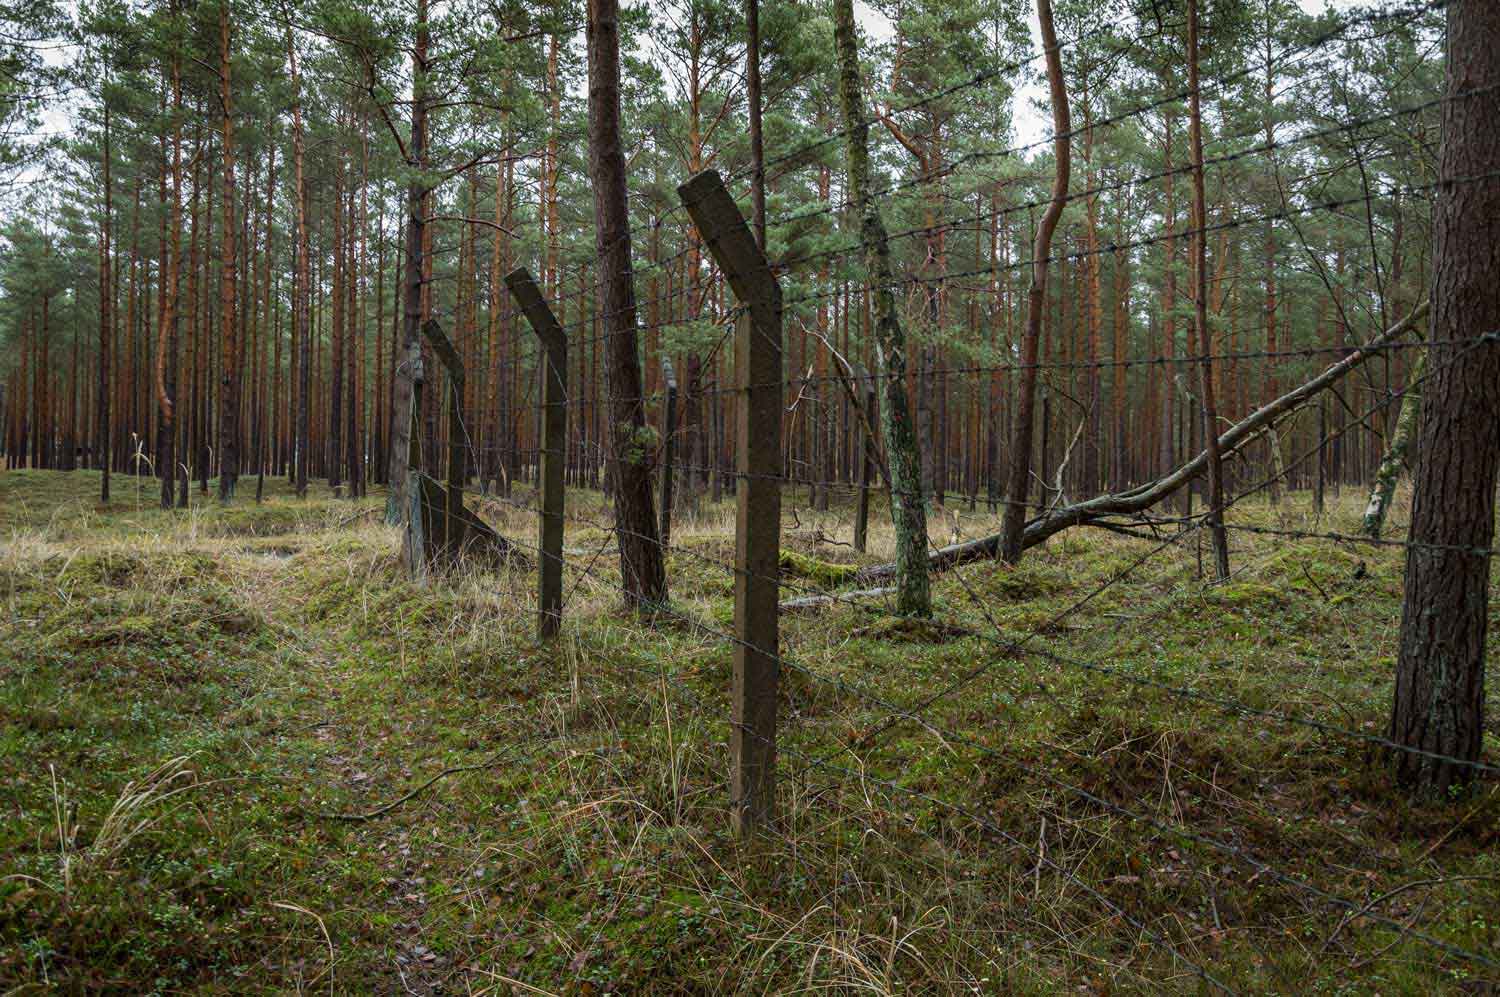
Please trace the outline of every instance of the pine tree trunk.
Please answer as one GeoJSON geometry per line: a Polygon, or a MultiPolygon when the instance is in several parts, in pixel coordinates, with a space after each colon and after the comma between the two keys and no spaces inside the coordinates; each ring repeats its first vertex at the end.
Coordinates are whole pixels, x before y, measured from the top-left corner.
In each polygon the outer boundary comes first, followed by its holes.
{"type": "Polygon", "coordinates": [[[235,174],[229,4],[224,0],[220,10],[220,91],[222,113],[223,217],[220,298],[222,338],[219,436],[220,454],[219,499],[226,503],[233,501],[239,470],[239,441],[240,371],[236,321],[236,303],[235,174]]]}
{"type": "Polygon", "coordinates": [[[1188,40],[1190,107],[1190,140],[1193,168],[1193,237],[1195,328],[1200,354],[1203,432],[1208,454],[1208,521],[1214,549],[1217,581],[1228,581],[1229,571],[1227,536],[1222,521],[1224,498],[1222,463],[1218,443],[1219,431],[1211,355],[1211,343],[1208,326],[1207,224],[1203,161],[1202,122],[1199,87],[1198,0],[1188,0],[1188,40]]]}
{"type": "MultiPolygon", "coordinates": [[[[1021,367],[1006,505],[1002,516],[1001,554],[1006,563],[1017,564],[1022,554],[1021,535],[1025,523],[1030,477],[1037,367],[1042,320],[1046,302],[1047,266],[1053,233],[1064,208],[1069,184],[1071,119],[1053,20],[1050,0],[1036,0],[1045,51],[1054,126],[1056,164],[1052,198],[1037,229],[1028,295],[1027,323],[1023,335],[1020,361],[1021,367]]],[[[1042,463],[1046,463],[1046,444],[1042,448],[1042,463]]],[[[1046,419],[1044,412],[1043,429],[1045,435],[1046,419]]]]}
{"type": "Polygon", "coordinates": [[[667,585],[654,508],[650,467],[652,447],[648,445],[638,348],[625,163],[620,130],[619,0],[589,0],[587,30],[589,82],[589,151],[596,217],[596,243],[607,362],[605,369],[610,417],[611,467],[621,573],[627,603],[644,611],[667,600],[667,585]]]}
{"type": "MultiPolygon", "coordinates": [[[[402,340],[392,380],[393,390],[387,477],[388,485],[387,522],[402,523],[410,504],[407,496],[409,452],[413,418],[413,383],[420,376],[420,331],[423,298],[424,196],[423,180],[417,176],[408,186],[405,243],[402,340]]],[[[416,40],[412,58],[414,83],[409,168],[419,169],[425,164],[427,136],[426,64],[429,35],[427,24],[427,0],[418,0],[418,22],[416,40]]]]}
{"type": "Polygon", "coordinates": [[[897,547],[897,612],[904,615],[930,616],[931,604],[927,554],[927,527],[919,457],[906,392],[907,369],[905,336],[896,310],[887,232],[879,207],[871,198],[868,123],[860,81],[857,42],[852,0],[834,0],[836,46],[839,63],[839,97],[846,130],[849,199],[859,213],[868,273],[873,286],[874,339],[884,393],[883,428],[890,474],[891,512],[897,547]]]}
{"type": "Polygon", "coordinates": [[[760,60],[759,0],[745,0],[746,16],[746,92],[751,160],[752,227],[759,245],[764,251],[766,242],[766,200],[764,158],[762,131],[762,94],[760,60]]]}
{"type": "Polygon", "coordinates": [[[345,233],[345,158],[340,149],[335,155],[332,200],[332,252],[330,372],[331,381],[328,417],[329,458],[326,469],[329,487],[335,498],[342,495],[342,474],[345,462],[343,429],[344,407],[345,339],[348,322],[345,308],[349,263],[345,233]]]}
{"type": "MultiPolygon", "coordinates": [[[[1278,369],[1279,359],[1275,354],[1279,351],[1277,320],[1277,294],[1275,270],[1276,248],[1274,221],[1268,219],[1265,223],[1263,258],[1265,293],[1264,313],[1265,339],[1266,361],[1262,402],[1275,398],[1279,392],[1278,369]]],[[[1271,8],[1267,3],[1265,33],[1265,77],[1263,94],[1265,119],[1265,147],[1270,150],[1275,150],[1274,87],[1276,61],[1272,46],[1274,27],[1271,8]]],[[[1268,491],[1270,503],[1279,507],[1282,493],[1282,458],[1274,429],[1268,436],[1273,475],[1268,491]]]]}
{"type": "MultiPolygon", "coordinates": [[[[175,428],[175,405],[177,394],[178,343],[177,286],[181,263],[182,191],[181,120],[175,123],[172,139],[170,212],[164,203],[163,224],[172,228],[163,269],[157,373],[159,401],[158,456],[161,481],[161,506],[165,509],[173,508],[176,477],[175,428]]],[[[181,108],[180,68],[174,56],[172,67],[173,99],[172,108],[174,116],[180,116],[181,108]]],[[[167,192],[164,160],[163,195],[167,192]]]]}
{"type": "MultiPolygon", "coordinates": [[[[1434,209],[1434,268],[1428,361],[1432,374],[1422,413],[1409,540],[1415,545],[1409,551],[1390,738],[1406,747],[1463,760],[1477,760],[1483,746],[1485,653],[1491,559],[1459,548],[1488,548],[1494,539],[1495,489],[1500,460],[1500,343],[1491,340],[1476,348],[1458,340],[1500,332],[1500,269],[1495,252],[1493,225],[1500,211],[1500,132],[1492,126],[1500,117],[1500,4],[1462,3],[1448,8],[1447,102],[1443,106],[1439,176],[1442,180],[1434,209]]],[[[1395,762],[1402,783],[1436,792],[1473,781],[1473,772],[1459,763],[1405,752],[1395,762]]]]}
{"type": "Polygon", "coordinates": [[[307,199],[306,195],[304,139],[299,70],[293,31],[289,21],[286,31],[286,44],[292,89],[294,184],[293,196],[296,214],[296,234],[294,280],[292,303],[294,318],[293,336],[295,349],[291,351],[296,369],[295,383],[289,383],[289,393],[295,397],[295,422],[291,450],[291,469],[297,498],[305,498],[307,491],[310,417],[309,402],[310,319],[309,314],[309,241],[307,227],[307,199]]]}
{"type": "Polygon", "coordinates": [[[112,225],[112,171],[111,112],[106,98],[103,110],[102,180],[103,184],[102,227],[100,246],[99,282],[100,308],[98,373],[97,430],[94,443],[96,465],[101,471],[100,501],[104,504],[110,503],[110,480],[113,451],[112,442],[110,382],[112,349],[113,297],[111,245],[112,225]]]}

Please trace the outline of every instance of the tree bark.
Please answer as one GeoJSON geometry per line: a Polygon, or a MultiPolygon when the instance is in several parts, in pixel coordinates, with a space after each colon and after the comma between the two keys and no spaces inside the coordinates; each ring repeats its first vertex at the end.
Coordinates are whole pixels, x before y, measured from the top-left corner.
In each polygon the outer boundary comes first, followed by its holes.
{"type": "Polygon", "coordinates": [[[310,417],[309,378],[310,348],[309,283],[309,242],[307,226],[304,135],[298,62],[291,20],[287,18],[286,45],[293,96],[292,110],[293,118],[294,199],[296,223],[295,263],[292,303],[295,320],[293,334],[296,350],[297,384],[289,387],[296,400],[295,428],[292,443],[292,470],[297,498],[305,498],[307,490],[310,417]]]}
{"type": "Polygon", "coordinates": [[[834,0],[836,46],[839,63],[839,95],[846,132],[849,199],[859,213],[868,274],[873,287],[874,339],[884,393],[883,430],[890,474],[890,506],[896,541],[897,612],[903,615],[930,616],[931,602],[926,548],[928,539],[921,469],[907,398],[906,340],[896,309],[887,232],[879,207],[871,198],[868,125],[860,82],[857,40],[852,0],[834,0]]]}
{"type": "Polygon", "coordinates": [[[1218,421],[1212,361],[1211,339],[1208,326],[1207,223],[1203,159],[1202,123],[1199,70],[1198,0],[1188,0],[1188,51],[1190,127],[1190,142],[1193,161],[1192,171],[1194,234],[1192,246],[1194,271],[1195,332],[1200,352],[1203,432],[1207,447],[1209,491],[1207,517],[1215,556],[1216,578],[1221,583],[1229,579],[1228,541],[1222,518],[1224,498],[1223,468],[1218,439],[1218,421]]]}
{"type": "Polygon", "coordinates": [[[1412,435],[1420,414],[1422,393],[1420,386],[1425,370],[1425,356],[1420,356],[1409,372],[1406,391],[1395,428],[1375,476],[1375,482],[1364,514],[1361,533],[1373,539],[1380,538],[1402,467],[1407,463],[1412,435]]]}
{"type": "MultiPolygon", "coordinates": [[[[1409,549],[1390,738],[1404,746],[1467,761],[1478,759],[1484,738],[1484,682],[1490,558],[1460,548],[1489,548],[1494,537],[1495,489],[1500,460],[1500,342],[1492,340],[1474,348],[1457,340],[1500,332],[1500,250],[1493,236],[1494,219],[1500,216],[1500,133],[1492,126],[1500,117],[1500,4],[1462,3],[1448,8],[1446,83],[1439,176],[1442,181],[1434,209],[1433,315],[1427,359],[1433,375],[1423,408],[1409,540],[1414,546],[1409,549]]],[[[1396,759],[1397,778],[1405,785],[1440,793],[1471,781],[1473,772],[1458,762],[1405,752],[1396,759]]]]}
{"type": "MultiPolygon", "coordinates": [[[[1276,247],[1274,220],[1267,219],[1265,223],[1263,254],[1265,292],[1264,313],[1266,361],[1262,399],[1275,398],[1279,390],[1277,372],[1279,360],[1274,354],[1279,351],[1277,321],[1277,295],[1275,271],[1276,247]]],[[[1268,150],[1275,150],[1275,122],[1274,85],[1276,61],[1273,46],[1275,21],[1269,1],[1266,6],[1265,41],[1265,78],[1263,94],[1265,121],[1265,145],[1268,150]]],[[[1281,458],[1277,436],[1273,431],[1268,439],[1274,471],[1279,471],[1281,458]]],[[[1269,488],[1269,498],[1272,505],[1279,507],[1283,482],[1278,478],[1269,488]]]]}
{"type": "MultiPolygon", "coordinates": [[[[170,224],[168,258],[163,267],[158,347],[157,382],[159,403],[158,452],[162,509],[172,509],[175,504],[176,463],[175,442],[175,403],[177,396],[178,339],[177,288],[181,262],[182,200],[181,112],[181,84],[179,59],[174,53],[171,69],[173,95],[172,112],[174,116],[171,161],[171,193],[170,212],[164,204],[164,223],[170,224]]],[[[164,175],[163,194],[167,190],[164,175]]]]}
{"type": "MultiPolygon", "coordinates": [[[[412,430],[413,384],[420,375],[420,330],[422,315],[424,252],[424,182],[419,172],[408,185],[405,242],[402,343],[392,380],[393,390],[387,477],[388,485],[387,522],[402,523],[410,504],[407,497],[410,438],[412,430]]],[[[419,171],[425,165],[428,115],[426,85],[427,53],[430,40],[427,21],[427,0],[418,0],[416,37],[412,56],[413,92],[410,146],[408,150],[408,167],[419,171]]]]}
{"type": "Polygon", "coordinates": [[[764,156],[762,133],[762,94],[760,66],[759,0],[745,0],[747,45],[746,60],[746,79],[750,151],[751,155],[752,228],[762,251],[766,246],[766,210],[764,156]]]}
{"type": "MultiPolygon", "coordinates": [[[[346,453],[343,433],[344,411],[344,379],[348,317],[345,310],[349,263],[345,230],[346,171],[343,150],[335,151],[332,198],[332,263],[330,333],[330,394],[327,415],[328,461],[326,469],[329,488],[335,497],[341,497],[346,453]]],[[[343,130],[344,121],[342,114],[336,126],[336,135],[343,130]]]]}
{"type": "Polygon", "coordinates": [[[220,91],[222,115],[223,218],[220,296],[222,340],[219,436],[220,458],[219,499],[226,503],[233,500],[239,469],[239,442],[240,370],[236,322],[236,243],[234,231],[235,195],[235,159],[231,73],[231,33],[228,0],[221,0],[219,20],[220,34],[220,91]]]}
{"type": "Polygon", "coordinates": [[[101,472],[100,502],[107,505],[110,501],[110,480],[113,450],[112,441],[110,378],[111,372],[113,305],[111,236],[112,232],[112,168],[111,113],[107,93],[103,99],[103,132],[102,167],[103,195],[99,274],[100,312],[98,374],[98,419],[95,443],[95,461],[101,472]]]}
{"type": "Polygon", "coordinates": [[[1006,503],[1002,518],[1000,554],[1007,563],[1017,564],[1024,548],[1022,540],[1031,472],[1031,460],[1038,357],[1052,236],[1064,208],[1069,185],[1070,163],[1070,113],[1050,0],[1037,0],[1053,116],[1055,168],[1052,198],[1036,231],[1026,325],[1022,338],[1021,366],[1006,503]]]}
{"type": "Polygon", "coordinates": [[[611,464],[621,573],[627,603],[641,611],[666,601],[667,585],[653,502],[650,462],[654,448],[647,432],[638,349],[625,163],[620,132],[619,0],[589,0],[587,30],[589,85],[589,152],[596,217],[596,251],[607,363],[605,369],[610,419],[611,464]]]}

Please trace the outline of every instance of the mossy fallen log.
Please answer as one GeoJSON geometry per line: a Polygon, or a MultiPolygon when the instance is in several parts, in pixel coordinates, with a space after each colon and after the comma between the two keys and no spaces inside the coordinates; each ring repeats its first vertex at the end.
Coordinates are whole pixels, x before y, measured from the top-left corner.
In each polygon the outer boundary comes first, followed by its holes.
{"type": "Polygon", "coordinates": [[[824,561],[790,550],[783,549],[780,553],[779,562],[780,570],[783,575],[806,579],[825,587],[843,584],[855,578],[860,570],[858,565],[841,564],[824,561]]]}

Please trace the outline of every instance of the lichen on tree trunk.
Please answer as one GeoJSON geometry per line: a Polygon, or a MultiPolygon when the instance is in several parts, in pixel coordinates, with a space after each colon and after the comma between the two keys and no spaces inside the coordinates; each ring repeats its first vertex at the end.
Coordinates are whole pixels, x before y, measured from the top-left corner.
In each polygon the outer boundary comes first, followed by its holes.
{"type": "Polygon", "coordinates": [[[872,288],[875,347],[883,376],[879,379],[884,391],[883,423],[890,477],[892,518],[896,539],[896,610],[903,615],[929,616],[931,609],[927,551],[927,528],[920,465],[906,393],[906,342],[895,305],[888,237],[879,207],[870,197],[868,130],[859,76],[858,52],[852,0],[834,0],[835,39],[839,64],[839,97],[846,130],[849,199],[859,214],[868,275],[872,288]]]}
{"type": "Polygon", "coordinates": [[[1409,372],[1405,394],[1395,428],[1377,471],[1373,488],[1363,518],[1362,533],[1373,539],[1380,539],[1388,511],[1401,470],[1407,461],[1412,433],[1421,407],[1421,393],[1418,387],[1424,376],[1426,358],[1424,354],[1419,356],[1409,372]]]}

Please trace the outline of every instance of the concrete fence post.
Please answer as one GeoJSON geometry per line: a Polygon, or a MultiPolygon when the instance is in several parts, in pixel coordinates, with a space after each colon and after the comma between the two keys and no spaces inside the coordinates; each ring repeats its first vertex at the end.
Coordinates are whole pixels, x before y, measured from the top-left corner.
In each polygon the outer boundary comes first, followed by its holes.
{"type": "Polygon", "coordinates": [[[563,548],[565,509],[565,467],[567,455],[567,346],[565,334],[530,273],[523,267],[514,270],[505,277],[506,285],[541,342],[544,360],[539,480],[540,485],[539,534],[538,628],[540,639],[555,639],[561,626],[563,548]]]}
{"type": "Polygon", "coordinates": [[[873,427],[878,425],[879,417],[876,383],[862,366],[856,369],[856,383],[860,385],[865,416],[861,433],[863,440],[860,456],[859,486],[854,526],[853,547],[859,553],[866,552],[869,515],[870,487],[876,464],[876,441],[872,434],[873,427]]]}
{"type": "Polygon", "coordinates": [[[669,547],[673,496],[676,430],[676,416],[678,388],[674,370],[669,360],[663,357],[661,364],[665,385],[665,397],[661,459],[659,470],[659,538],[664,551],[669,547]]]}
{"type": "Polygon", "coordinates": [[[769,263],[716,171],[703,171],[678,188],[679,197],[746,313],[738,319],[735,337],[735,411],[737,487],[735,607],[735,643],[733,669],[730,796],[735,832],[744,838],[767,825],[774,816],[777,690],[779,678],[778,585],[779,557],[783,351],[781,291],[769,263]]]}

